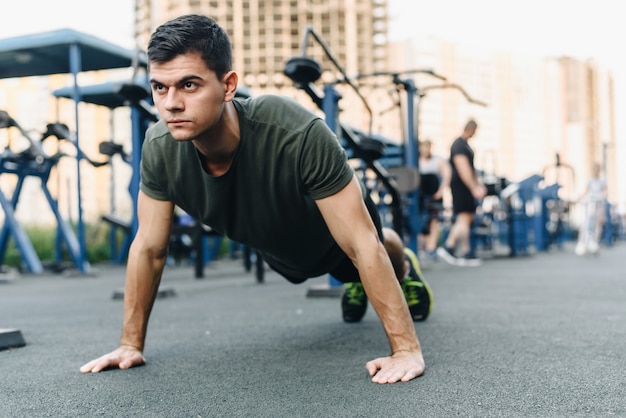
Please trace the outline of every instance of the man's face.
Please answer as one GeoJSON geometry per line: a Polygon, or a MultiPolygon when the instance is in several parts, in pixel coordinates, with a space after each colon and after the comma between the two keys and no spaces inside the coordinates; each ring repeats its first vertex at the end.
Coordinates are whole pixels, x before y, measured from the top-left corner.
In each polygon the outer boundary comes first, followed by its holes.
{"type": "Polygon", "coordinates": [[[467,137],[468,139],[473,137],[475,135],[476,131],[476,127],[474,126],[469,126],[467,130],[467,137]]]}
{"type": "Polygon", "coordinates": [[[161,118],[174,138],[180,141],[202,139],[202,135],[217,125],[223,112],[226,89],[225,83],[218,79],[214,71],[209,69],[197,52],[178,56],[171,61],[150,63],[150,80],[153,99],[161,118]]]}

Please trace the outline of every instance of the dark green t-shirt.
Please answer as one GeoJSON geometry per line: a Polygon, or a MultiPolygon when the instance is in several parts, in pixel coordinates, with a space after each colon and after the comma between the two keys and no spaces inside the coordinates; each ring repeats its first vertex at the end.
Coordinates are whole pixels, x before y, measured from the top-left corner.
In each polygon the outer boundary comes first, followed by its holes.
{"type": "Polygon", "coordinates": [[[171,201],[203,223],[231,239],[259,250],[274,269],[287,276],[298,278],[315,277],[326,273],[338,264],[343,254],[332,237],[314,201],[333,195],[349,183],[354,174],[346,159],[346,155],[335,135],[321,119],[291,99],[268,95],[249,99],[236,99],[234,103],[239,116],[240,141],[229,170],[221,176],[209,176],[204,170],[196,150],[191,142],[178,142],[171,136],[163,123],[159,122],[148,130],[143,146],[141,168],[141,190],[152,198],[171,201]]]}

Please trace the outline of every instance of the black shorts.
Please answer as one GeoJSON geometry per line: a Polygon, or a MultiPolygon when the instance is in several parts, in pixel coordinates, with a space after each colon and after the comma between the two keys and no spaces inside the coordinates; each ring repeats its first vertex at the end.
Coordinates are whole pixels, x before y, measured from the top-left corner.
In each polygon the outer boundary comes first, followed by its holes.
{"type": "Polygon", "coordinates": [[[468,188],[464,186],[451,187],[451,191],[453,203],[453,211],[455,215],[461,213],[470,213],[474,214],[476,210],[477,206],[476,201],[468,188]]]}

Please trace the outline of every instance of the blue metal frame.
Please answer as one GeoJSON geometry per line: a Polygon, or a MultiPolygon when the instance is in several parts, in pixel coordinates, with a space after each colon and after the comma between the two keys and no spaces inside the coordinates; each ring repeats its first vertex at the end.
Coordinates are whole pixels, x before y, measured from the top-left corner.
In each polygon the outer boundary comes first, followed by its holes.
{"type": "MultiPolygon", "coordinates": [[[[17,221],[14,214],[17,207],[20,195],[25,178],[29,176],[36,177],[40,179],[43,192],[57,222],[58,227],[57,236],[57,242],[65,244],[67,252],[75,265],[81,271],[86,271],[90,268],[82,254],[80,245],[69,223],[62,217],[58,208],[58,203],[52,196],[47,186],[51,170],[58,163],[58,158],[51,157],[40,161],[33,159],[10,159],[0,156],[0,174],[7,173],[17,175],[17,182],[10,201],[0,191],[0,202],[5,213],[5,221],[0,236],[0,264],[3,260],[8,246],[8,240],[10,236],[14,237],[18,249],[29,271],[37,274],[43,272],[43,266],[23,229],[17,221]]],[[[60,244],[57,248],[56,258],[59,262],[62,258],[60,244]]]]}
{"type": "Polygon", "coordinates": [[[7,248],[10,235],[12,235],[18,250],[27,269],[32,273],[39,274],[43,272],[43,266],[28,236],[15,217],[14,209],[16,205],[13,200],[9,201],[1,190],[0,193],[0,203],[5,215],[5,221],[0,236],[0,264],[3,263],[7,248]]]}
{"type": "Polygon", "coordinates": [[[136,233],[138,228],[137,203],[138,195],[140,187],[140,170],[141,152],[145,133],[147,129],[149,122],[144,118],[139,110],[136,106],[131,106],[131,121],[132,133],[131,137],[132,143],[132,149],[130,163],[132,170],[131,178],[128,189],[133,203],[133,211],[131,221],[131,231],[130,235],[132,240],[136,233]]]}
{"type": "MultiPolygon", "coordinates": [[[[78,258],[75,262],[80,272],[87,272],[89,268],[87,260],[87,254],[85,228],[83,217],[82,200],[81,173],[81,157],[78,153],[76,160],[77,186],[77,227],[78,249],[78,258]]],[[[82,60],[80,46],[75,43],[70,46],[70,71],[74,82],[73,97],[75,105],[75,128],[76,136],[75,140],[77,149],[79,149],[79,112],[78,108],[81,100],[81,94],[78,82],[78,74],[82,71],[81,66],[82,60]]],[[[62,228],[61,223],[58,227],[62,228]]],[[[57,216],[57,221],[60,219],[57,216]]]]}
{"type": "MultiPolygon", "coordinates": [[[[324,96],[322,100],[322,109],[325,115],[325,121],[330,130],[337,133],[338,104],[341,97],[332,84],[324,86],[324,96]]],[[[329,287],[339,287],[344,284],[331,275],[329,275],[329,287]]]]}
{"type": "MultiPolygon", "coordinates": [[[[403,146],[397,146],[391,140],[380,135],[370,135],[372,139],[378,140],[385,144],[385,154],[377,162],[385,169],[402,166],[419,171],[419,149],[415,132],[415,107],[412,99],[417,96],[417,90],[412,81],[405,81],[407,94],[406,123],[407,134],[403,146]]],[[[423,224],[419,202],[419,185],[414,191],[400,195],[403,209],[402,220],[394,223],[402,225],[401,231],[396,231],[407,240],[407,247],[417,252],[418,236],[423,224]]],[[[324,86],[324,95],[321,99],[321,107],[325,115],[325,121],[331,130],[337,133],[339,138],[343,140],[338,124],[339,101],[341,97],[332,83],[324,86]]],[[[346,149],[349,158],[355,157],[354,152],[350,149],[348,144],[342,140],[342,144],[346,149]]],[[[387,212],[383,208],[381,212],[387,212]]],[[[380,214],[385,218],[384,213],[380,214]]]]}
{"type": "MultiPolygon", "coordinates": [[[[406,91],[407,98],[406,111],[406,137],[404,143],[404,165],[415,170],[419,170],[419,149],[415,132],[415,105],[414,100],[418,95],[418,90],[412,80],[404,80],[403,84],[406,91]]],[[[405,194],[407,209],[407,216],[409,233],[408,242],[408,247],[417,254],[418,252],[418,236],[423,226],[423,220],[421,216],[421,209],[419,206],[419,198],[420,188],[418,187],[412,192],[405,194]]]]}

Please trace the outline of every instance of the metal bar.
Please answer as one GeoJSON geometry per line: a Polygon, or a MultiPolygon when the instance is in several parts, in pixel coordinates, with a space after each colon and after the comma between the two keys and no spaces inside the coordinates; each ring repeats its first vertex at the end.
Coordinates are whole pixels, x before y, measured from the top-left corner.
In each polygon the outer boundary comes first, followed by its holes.
{"type": "MultiPolygon", "coordinates": [[[[31,273],[39,274],[43,272],[43,266],[29,238],[24,230],[17,221],[12,205],[0,189],[0,203],[5,214],[5,226],[8,222],[8,228],[12,233],[16,246],[22,257],[22,259],[31,273]]],[[[4,259],[4,251],[0,255],[4,259]]]]}
{"type": "MultiPolygon", "coordinates": [[[[86,239],[84,222],[83,218],[81,182],[81,157],[79,153],[76,158],[77,170],[77,210],[78,214],[77,221],[77,232],[78,258],[75,262],[80,272],[86,272],[88,268],[86,253],[86,239]]],[[[78,83],[78,74],[81,70],[81,50],[79,44],[75,43],[69,47],[70,58],[69,67],[72,74],[74,86],[73,93],[73,97],[75,108],[75,125],[76,137],[75,139],[77,150],[79,146],[79,104],[81,100],[81,92],[78,83]]],[[[67,224],[59,215],[56,219],[61,223],[67,224]]],[[[67,226],[59,224],[62,229],[67,226]]],[[[67,231],[63,233],[66,235],[67,231]]],[[[47,194],[47,188],[45,188],[47,194]]]]}
{"type": "MultiPolygon", "coordinates": [[[[61,215],[58,208],[58,203],[52,196],[46,184],[45,179],[42,178],[42,189],[53,213],[57,221],[58,229],[59,234],[66,246],[69,254],[73,262],[81,272],[88,271],[88,266],[82,256],[80,245],[70,225],[61,215]]],[[[60,254],[57,254],[58,258],[57,261],[60,261],[60,254]]]]}

